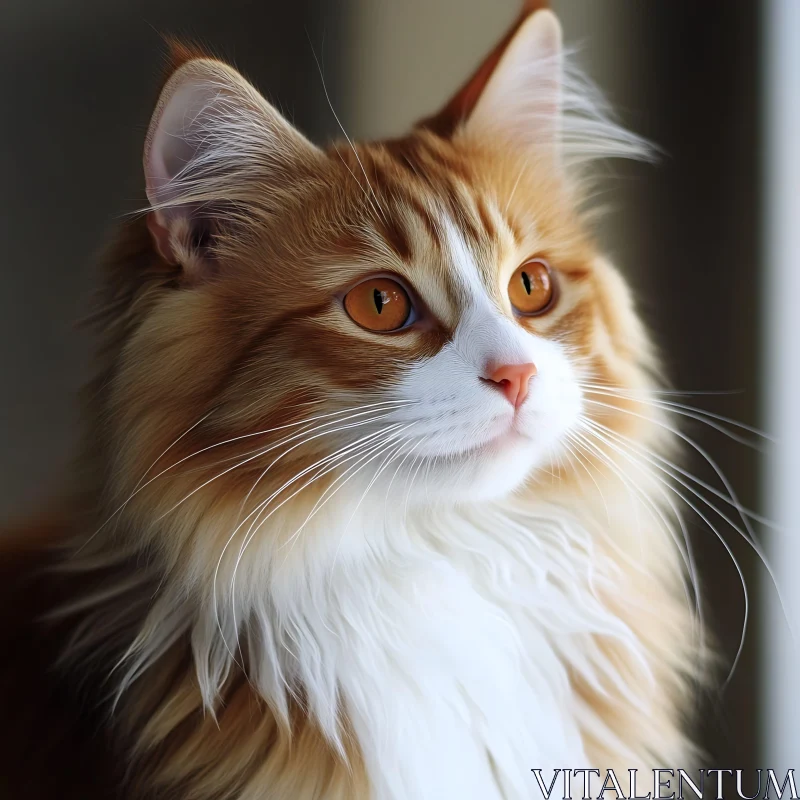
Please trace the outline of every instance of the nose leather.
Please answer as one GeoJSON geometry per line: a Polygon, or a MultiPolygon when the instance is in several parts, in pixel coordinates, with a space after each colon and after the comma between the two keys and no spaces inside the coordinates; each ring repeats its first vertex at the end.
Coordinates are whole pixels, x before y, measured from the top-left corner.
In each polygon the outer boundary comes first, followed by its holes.
{"type": "Polygon", "coordinates": [[[530,379],[537,374],[536,366],[532,363],[524,363],[526,364],[504,365],[496,368],[487,376],[486,380],[496,385],[515,408],[519,408],[525,400],[528,394],[530,379]]]}

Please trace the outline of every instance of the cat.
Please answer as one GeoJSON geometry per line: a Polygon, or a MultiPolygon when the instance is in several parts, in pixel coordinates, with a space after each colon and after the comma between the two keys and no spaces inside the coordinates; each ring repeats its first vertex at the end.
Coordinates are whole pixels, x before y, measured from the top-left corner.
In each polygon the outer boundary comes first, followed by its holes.
{"type": "Polygon", "coordinates": [[[2,778],[12,797],[388,800],[538,798],[533,769],[643,769],[691,765],[693,695],[707,673],[675,506],[657,478],[656,460],[677,446],[657,399],[660,364],[623,279],[598,250],[591,228],[591,164],[605,157],[646,158],[648,145],[616,124],[565,56],[555,15],[528,2],[514,27],[449,103],[402,138],[319,148],[306,139],[233,68],[199,50],[178,44],[143,147],[147,211],[123,224],[104,261],[97,375],[87,395],[89,430],[77,489],[59,514],[4,538],[2,630],[8,656],[0,671],[6,706],[2,778]]]}

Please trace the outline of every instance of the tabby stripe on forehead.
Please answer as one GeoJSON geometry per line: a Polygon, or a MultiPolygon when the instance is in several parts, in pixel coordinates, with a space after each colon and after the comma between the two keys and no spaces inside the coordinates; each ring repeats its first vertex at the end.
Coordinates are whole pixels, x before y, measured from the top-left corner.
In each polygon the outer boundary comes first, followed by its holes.
{"type": "Polygon", "coordinates": [[[376,227],[393,251],[402,261],[410,263],[412,259],[412,250],[407,233],[395,215],[389,212],[375,220],[376,227]]]}
{"type": "Polygon", "coordinates": [[[409,193],[404,199],[410,209],[414,211],[420,219],[425,227],[430,237],[437,249],[442,250],[443,246],[440,231],[431,213],[417,197],[409,193]]]}
{"type": "Polygon", "coordinates": [[[395,139],[384,142],[383,147],[384,152],[406,173],[418,180],[425,181],[424,171],[420,169],[421,165],[417,154],[418,148],[417,140],[414,136],[401,139],[395,139]]]}
{"type": "Polygon", "coordinates": [[[523,242],[523,233],[518,220],[512,214],[506,213],[502,216],[517,244],[523,242]]]}
{"type": "MultiPolygon", "coordinates": [[[[442,248],[441,235],[433,219],[420,198],[413,193],[421,183],[434,200],[438,199],[455,225],[473,247],[482,249],[496,236],[497,230],[489,210],[478,195],[472,196],[464,181],[470,177],[466,167],[454,158],[446,154],[443,145],[431,148],[430,143],[415,137],[390,142],[370,154],[370,165],[382,194],[413,210],[420,217],[436,247],[442,248]],[[410,165],[414,175],[412,184],[393,173],[392,168],[398,169],[398,164],[403,170],[403,175],[407,175],[410,165]],[[415,162],[421,166],[419,170],[414,168],[415,162]]],[[[408,258],[409,248],[404,247],[409,243],[397,223],[378,221],[389,244],[401,258],[408,258]]]]}
{"type": "Polygon", "coordinates": [[[495,224],[490,211],[483,197],[479,193],[475,196],[475,200],[479,216],[484,228],[490,239],[495,239],[497,236],[497,232],[495,224]]]}
{"type": "Polygon", "coordinates": [[[418,150],[421,159],[424,159],[427,164],[433,164],[437,168],[457,177],[468,183],[472,181],[472,174],[469,167],[469,163],[465,159],[455,152],[452,146],[435,136],[426,135],[424,139],[418,139],[420,146],[418,150]]]}
{"type": "Polygon", "coordinates": [[[383,151],[392,158],[395,164],[403,168],[405,173],[412,176],[415,180],[432,190],[436,191],[440,180],[447,174],[441,163],[431,156],[423,142],[417,137],[411,136],[406,139],[396,140],[385,144],[383,151]]]}
{"type": "Polygon", "coordinates": [[[419,198],[411,188],[402,184],[394,184],[391,191],[396,204],[401,208],[411,211],[417,216],[427,232],[435,247],[441,250],[442,246],[441,234],[432,213],[419,198]]]}
{"type": "Polygon", "coordinates": [[[461,160],[450,157],[444,150],[436,153],[431,153],[431,157],[434,159],[437,166],[447,174],[459,180],[469,184],[472,180],[473,176],[465,163],[461,160]]]}
{"type": "Polygon", "coordinates": [[[373,173],[371,177],[372,165],[367,158],[361,145],[348,145],[347,143],[335,142],[331,148],[343,163],[353,179],[361,189],[368,203],[375,204],[378,200],[375,190],[376,179],[373,173]]]}
{"type": "MultiPolygon", "coordinates": [[[[384,148],[372,154],[371,165],[378,179],[377,183],[384,198],[391,198],[394,207],[410,209],[418,215],[436,246],[441,247],[440,238],[431,214],[415,194],[413,189],[405,179],[399,179],[393,172],[392,167],[396,167],[396,161],[389,149],[384,148]]],[[[376,220],[377,227],[397,255],[403,260],[410,261],[413,255],[407,232],[389,208],[383,218],[376,220]]],[[[386,201],[381,204],[386,208],[386,201]]]]}
{"type": "Polygon", "coordinates": [[[352,146],[357,163],[358,170],[363,172],[369,188],[373,194],[380,188],[379,176],[376,172],[370,149],[367,145],[361,143],[357,143],[352,146]]]}
{"type": "Polygon", "coordinates": [[[383,148],[384,153],[389,157],[393,164],[401,169],[404,175],[419,181],[421,177],[415,165],[409,156],[406,149],[405,140],[392,140],[384,143],[383,148]]]}
{"type": "MultiPolygon", "coordinates": [[[[437,139],[430,141],[412,137],[405,140],[395,140],[386,144],[382,152],[392,158],[394,164],[402,167],[405,172],[411,172],[416,180],[425,183],[434,194],[443,196],[454,221],[476,245],[483,245],[486,239],[495,239],[497,235],[497,226],[487,205],[479,193],[468,197],[464,185],[468,186],[471,177],[467,165],[447,152],[444,145],[437,139]],[[480,234],[481,227],[486,235],[480,234]]],[[[412,205],[429,229],[432,239],[440,244],[439,232],[430,228],[430,216],[428,212],[420,211],[419,204],[412,200],[412,205]]]]}

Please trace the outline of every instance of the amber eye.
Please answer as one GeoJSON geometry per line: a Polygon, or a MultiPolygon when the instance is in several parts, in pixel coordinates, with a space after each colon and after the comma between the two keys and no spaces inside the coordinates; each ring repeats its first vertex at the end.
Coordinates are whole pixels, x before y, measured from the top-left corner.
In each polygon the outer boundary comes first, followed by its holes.
{"type": "Polygon", "coordinates": [[[509,282],[508,289],[509,299],[516,310],[520,313],[526,315],[534,315],[546,311],[552,303],[554,292],[554,285],[552,276],[548,265],[542,259],[534,259],[523,264],[514,272],[509,282]]]}
{"type": "Polygon", "coordinates": [[[388,332],[397,330],[403,327],[409,319],[412,307],[408,294],[398,282],[389,278],[377,277],[368,279],[351,289],[344,299],[345,309],[352,320],[365,329],[378,332],[388,332]]]}

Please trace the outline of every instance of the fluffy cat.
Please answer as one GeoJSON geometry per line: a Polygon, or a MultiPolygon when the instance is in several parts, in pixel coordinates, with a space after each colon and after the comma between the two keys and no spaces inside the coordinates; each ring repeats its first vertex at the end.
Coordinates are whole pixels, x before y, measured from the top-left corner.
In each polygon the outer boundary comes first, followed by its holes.
{"type": "Polygon", "coordinates": [[[587,768],[688,767],[695,754],[685,730],[702,664],[674,505],[658,480],[653,459],[674,447],[655,398],[657,361],[621,276],[598,252],[587,221],[589,163],[599,158],[646,156],[647,147],[611,121],[584,82],[565,67],[558,22],[550,11],[526,9],[513,29],[444,110],[396,140],[317,147],[300,135],[239,73],[215,58],[179,46],[150,125],[143,158],[149,213],[124,224],[105,261],[99,367],[88,401],[90,423],[81,489],[59,517],[5,540],[3,626],[10,657],[0,670],[7,702],[4,780],[16,796],[296,800],[524,799],[541,795],[530,769],[587,768]]]}

